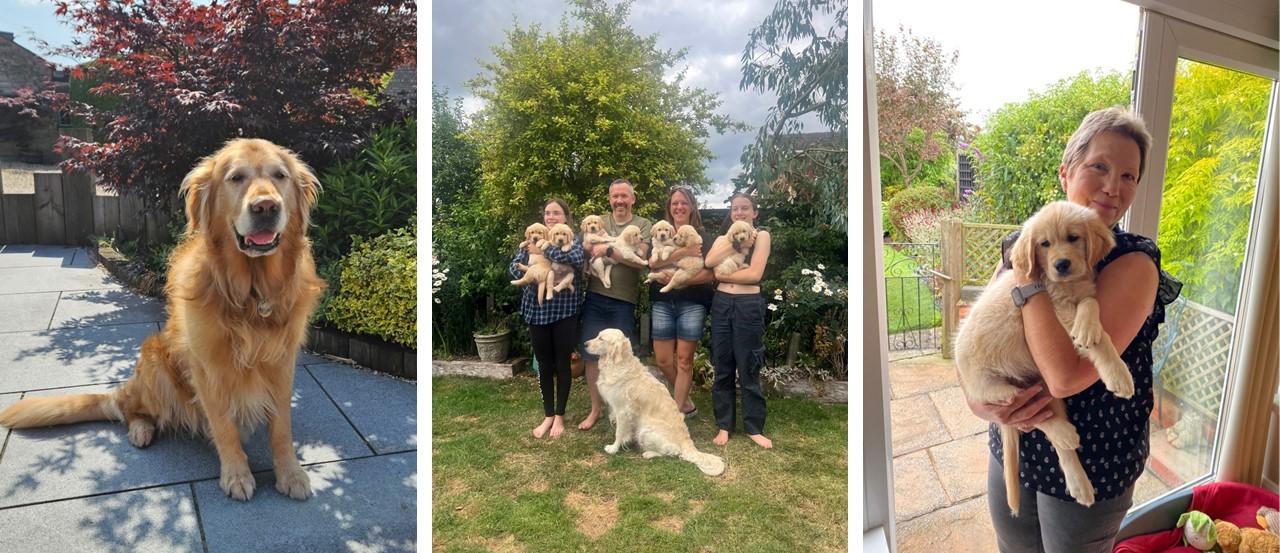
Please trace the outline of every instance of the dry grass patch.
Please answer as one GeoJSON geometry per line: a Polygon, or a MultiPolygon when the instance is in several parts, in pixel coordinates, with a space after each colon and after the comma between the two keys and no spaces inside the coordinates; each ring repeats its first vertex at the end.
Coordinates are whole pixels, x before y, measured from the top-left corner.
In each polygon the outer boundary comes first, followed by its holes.
{"type": "Polygon", "coordinates": [[[565,504],[571,509],[577,511],[578,515],[575,520],[578,530],[593,540],[597,539],[609,530],[619,520],[619,511],[616,498],[608,497],[593,497],[575,491],[568,494],[565,499],[565,504]]]}
{"type": "Polygon", "coordinates": [[[684,523],[684,518],[677,516],[669,516],[655,521],[650,525],[658,529],[667,531],[675,534],[679,534],[683,533],[684,523]]]}
{"type": "Polygon", "coordinates": [[[486,550],[493,553],[524,553],[526,550],[522,543],[517,542],[514,536],[509,534],[498,538],[493,538],[473,539],[467,540],[468,544],[482,547],[486,550]]]}

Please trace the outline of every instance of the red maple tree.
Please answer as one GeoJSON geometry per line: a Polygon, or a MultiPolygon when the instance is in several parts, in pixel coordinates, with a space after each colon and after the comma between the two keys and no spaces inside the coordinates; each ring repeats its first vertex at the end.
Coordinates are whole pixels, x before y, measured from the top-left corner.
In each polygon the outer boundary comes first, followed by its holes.
{"type": "Polygon", "coordinates": [[[92,94],[117,99],[103,108],[68,101],[64,106],[87,120],[99,136],[92,142],[63,137],[57,147],[72,170],[93,170],[106,188],[143,195],[149,205],[166,205],[186,173],[199,158],[215,151],[226,140],[237,137],[265,138],[292,149],[318,168],[359,149],[373,124],[396,115],[397,103],[376,101],[383,77],[400,65],[414,62],[416,5],[412,0],[318,0],[292,3],[286,0],[233,0],[197,5],[188,0],[58,0],[56,15],[69,20],[82,39],[56,52],[93,62],[73,69],[73,78],[86,78],[102,84],[89,90],[92,94]]]}

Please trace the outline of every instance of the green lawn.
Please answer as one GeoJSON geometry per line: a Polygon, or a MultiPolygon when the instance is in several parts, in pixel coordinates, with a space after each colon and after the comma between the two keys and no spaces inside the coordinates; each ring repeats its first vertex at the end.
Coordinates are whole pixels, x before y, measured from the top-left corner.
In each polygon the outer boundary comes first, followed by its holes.
{"type": "Polygon", "coordinates": [[[912,330],[932,328],[941,325],[941,313],[934,302],[932,293],[922,280],[915,278],[917,266],[914,260],[887,246],[884,250],[885,259],[886,285],[888,325],[888,333],[892,334],[912,330]]]}
{"type": "Polygon", "coordinates": [[[824,405],[804,398],[769,397],[766,433],[776,447],[765,451],[737,432],[723,448],[711,442],[716,431],[707,391],[694,390],[693,398],[701,410],[688,424],[698,449],[724,458],[727,471],[719,477],[704,476],[693,464],[672,458],[643,459],[633,445],[616,455],[606,455],[602,448],[612,442],[612,427],[604,418],[589,432],[575,430],[589,406],[582,378],[575,380],[567,416],[569,427],[561,438],[534,440],[530,430],[543,420],[537,384],[531,377],[496,380],[463,377],[437,377],[432,379],[432,550],[438,552],[520,551],[529,552],[590,551],[667,552],[848,551],[847,405],[824,405]]]}

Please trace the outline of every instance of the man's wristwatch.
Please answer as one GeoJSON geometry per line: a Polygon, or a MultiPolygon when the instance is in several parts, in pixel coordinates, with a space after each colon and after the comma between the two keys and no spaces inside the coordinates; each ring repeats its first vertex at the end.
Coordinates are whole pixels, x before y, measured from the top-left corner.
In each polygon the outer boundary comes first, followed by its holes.
{"type": "Polygon", "coordinates": [[[612,257],[614,253],[614,247],[612,246],[608,246],[606,252],[606,257],[612,258],[612,257]]]}
{"type": "Polygon", "coordinates": [[[1029,298],[1038,293],[1045,291],[1045,284],[1041,281],[1035,281],[1022,286],[1016,286],[1012,288],[1011,293],[1012,300],[1015,306],[1020,308],[1026,304],[1029,298]]]}

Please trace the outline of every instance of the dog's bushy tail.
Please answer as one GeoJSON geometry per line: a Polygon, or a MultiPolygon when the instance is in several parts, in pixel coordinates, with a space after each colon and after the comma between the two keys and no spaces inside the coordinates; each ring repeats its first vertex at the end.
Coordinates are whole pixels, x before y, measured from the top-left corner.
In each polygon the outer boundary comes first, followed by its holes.
{"type": "Polygon", "coordinates": [[[1003,464],[1007,503],[1013,516],[1018,516],[1020,499],[1020,487],[1018,477],[1018,462],[1020,438],[1019,431],[1013,426],[1002,425],[1000,428],[1003,445],[1003,464]]]}
{"type": "Polygon", "coordinates": [[[688,447],[680,453],[680,459],[693,463],[705,474],[712,476],[717,476],[723,473],[725,469],[725,463],[720,457],[710,454],[701,452],[692,447],[688,447]]]}
{"type": "Polygon", "coordinates": [[[115,402],[115,393],[109,394],[88,394],[47,397],[29,397],[21,400],[0,413],[0,426],[16,429],[60,425],[86,421],[123,420],[115,402]]]}

